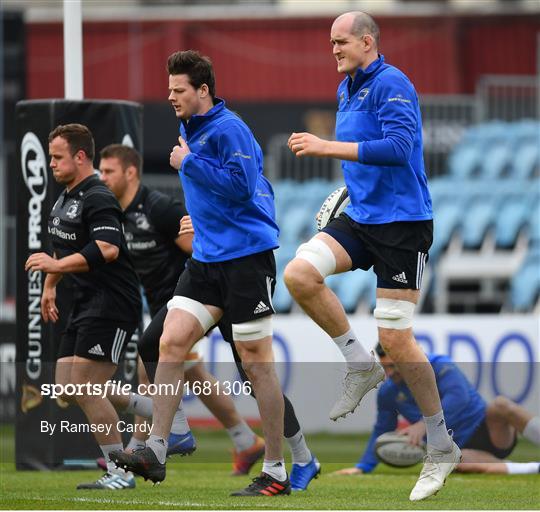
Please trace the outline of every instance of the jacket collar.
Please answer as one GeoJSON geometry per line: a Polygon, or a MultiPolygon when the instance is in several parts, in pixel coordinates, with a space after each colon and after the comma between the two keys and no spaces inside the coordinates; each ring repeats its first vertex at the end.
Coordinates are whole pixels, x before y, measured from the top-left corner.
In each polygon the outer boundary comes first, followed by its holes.
{"type": "Polygon", "coordinates": [[[384,63],[384,55],[380,54],[379,53],[379,57],[374,61],[364,70],[362,68],[358,68],[353,81],[350,77],[347,77],[347,87],[351,94],[358,90],[363,84],[381,68],[384,63]]]}
{"type": "Polygon", "coordinates": [[[222,98],[214,97],[214,105],[209,111],[204,114],[199,114],[193,115],[188,122],[182,119],[182,123],[186,131],[189,129],[191,131],[205,122],[209,121],[225,109],[225,102],[222,98]]]}

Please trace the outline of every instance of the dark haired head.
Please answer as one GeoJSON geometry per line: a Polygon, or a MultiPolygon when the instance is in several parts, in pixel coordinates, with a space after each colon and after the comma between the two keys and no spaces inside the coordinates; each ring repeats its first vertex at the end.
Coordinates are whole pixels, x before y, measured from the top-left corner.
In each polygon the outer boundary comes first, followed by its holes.
{"type": "Polygon", "coordinates": [[[141,155],[132,147],[120,144],[110,144],[102,149],[100,152],[100,158],[117,158],[124,170],[131,166],[135,167],[138,176],[140,176],[141,166],[141,155]]]}
{"type": "Polygon", "coordinates": [[[169,75],[188,75],[190,84],[197,90],[204,84],[208,86],[210,97],[215,98],[215,78],[211,60],[207,56],[202,56],[198,51],[192,50],[185,51],[179,51],[172,54],[168,57],[167,68],[169,75]]]}
{"type": "Polygon", "coordinates": [[[49,142],[58,137],[65,139],[73,156],[79,151],[83,151],[89,160],[93,161],[95,153],[95,146],[93,136],[90,130],[85,125],[73,123],[71,124],[57,126],[54,130],[50,132],[48,139],[49,142]]]}

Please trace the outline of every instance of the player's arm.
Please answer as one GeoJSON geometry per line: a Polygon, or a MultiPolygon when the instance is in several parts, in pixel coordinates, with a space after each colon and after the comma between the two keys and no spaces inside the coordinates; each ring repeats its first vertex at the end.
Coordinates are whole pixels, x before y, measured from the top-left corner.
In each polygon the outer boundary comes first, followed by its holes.
{"type": "MultiPolygon", "coordinates": [[[[64,275],[59,273],[53,274],[50,273],[46,275],[43,287],[43,291],[41,301],[41,310],[42,316],[45,322],[52,321],[53,323],[57,321],[59,317],[59,312],[56,303],[56,287],[64,275]]],[[[53,253],[53,258],[56,258],[56,254],[53,253]]]]}
{"type": "Polygon", "coordinates": [[[303,132],[301,133],[293,133],[288,140],[288,147],[297,157],[308,156],[312,156],[332,158],[343,160],[358,161],[358,148],[359,144],[354,142],[349,142],[331,141],[320,138],[310,133],[303,132]]]}
{"type": "Polygon", "coordinates": [[[192,246],[194,234],[194,230],[191,219],[190,215],[186,215],[181,218],[180,222],[180,226],[178,236],[175,240],[176,245],[185,253],[191,255],[193,251],[192,246]]]}
{"type": "Polygon", "coordinates": [[[184,254],[192,255],[192,243],[194,231],[190,218],[183,203],[179,200],[163,194],[157,194],[153,192],[149,199],[150,201],[148,212],[149,217],[156,230],[168,240],[172,240],[180,249],[184,254]]]}
{"type": "Polygon", "coordinates": [[[219,135],[218,143],[219,163],[208,160],[198,155],[191,153],[184,158],[182,163],[181,172],[214,193],[235,201],[247,201],[255,194],[258,175],[258,154],[253,136],[245,126],[235,123],[223,127],[219,135]]]}

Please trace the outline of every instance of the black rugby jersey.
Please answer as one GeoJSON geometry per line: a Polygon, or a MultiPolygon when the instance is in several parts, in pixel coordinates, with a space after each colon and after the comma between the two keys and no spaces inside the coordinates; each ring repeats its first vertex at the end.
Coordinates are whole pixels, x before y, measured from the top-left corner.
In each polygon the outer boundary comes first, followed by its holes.
{"type": "Polygon", "coordinates": [[[124,230],[128,249],[136,271],[142,282],[152,317],[172,296],[178,279],[185,266],[188,256],[180,250],[174,241],[178,237],[180,218],[187,214],[183,202],[160,192],[141,185],[133,200],[124,212],[124,230]]]}
{"type": "Polygon", "coordinates": [[[72,321],[90,317],[106,318],[131,322],[139,320],[141,312],[140,284],[130,259],[122,232],[122,214],[120,206],[111,191],[95,176],[89,176],[70,191],[64,190],[52,208],[48,222],[48,232],[51,237],[54,251],[58,259],[78,252],[92,240],[102,240],[120,248],[118,259],[86,272],[68,274],[73,283],[73,302],[71,316],[72,321]]]}

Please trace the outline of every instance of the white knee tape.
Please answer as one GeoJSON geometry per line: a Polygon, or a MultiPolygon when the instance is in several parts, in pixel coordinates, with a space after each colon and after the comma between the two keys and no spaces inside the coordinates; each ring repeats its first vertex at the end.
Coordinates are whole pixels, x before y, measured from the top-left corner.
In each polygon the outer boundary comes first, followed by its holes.
{"type": "Polygon", "coordinates": [[[307,261],[313,265],[321,275],[323,279],[335,272],[336,264],[336,259],[331,249],[322,241],[316,238],[314,238],[309,241],[299,246],[296,252],[296,257],[307,261]]]}
{"type": "Polygon", "coordinates": [[[187,297],[181,296],[175,296],[167,302],[167,306],[168,310],[175,309],[181,309],[188,312],[196,317],[205,332],[216,324],[215,320],[203,304],[187,297]]]}
{"type": "Polygon", "coordinates": [[[273,332],[272,323],[272,315],[268,316],[251,321],[237,324],[232,324],[233,337],[234,341],[250,341],[259,340],[268,336],[272,336],[273,332]]]}
{"type": "Polygon", "coordinates": [[[376,298],[376,307],[374,311],[374,316],[377,320],[377,325],[382,328],[402,330],[412,327],[412,319],[415,307],[414,303],[408,301],[380,298],[376,298]]]}

